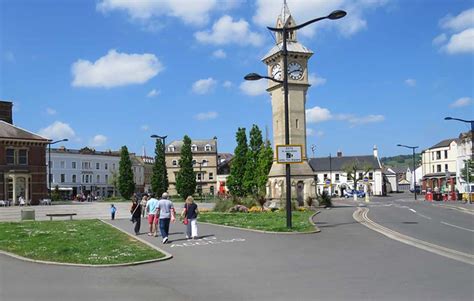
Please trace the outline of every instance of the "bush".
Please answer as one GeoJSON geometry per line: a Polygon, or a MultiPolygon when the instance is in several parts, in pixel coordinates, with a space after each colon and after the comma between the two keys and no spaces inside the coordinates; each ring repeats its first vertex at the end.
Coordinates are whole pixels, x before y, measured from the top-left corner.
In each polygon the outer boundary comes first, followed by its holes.
{"type": "Polygon", "coordinates": [[[328,207],[332,207],[332,203],[331,196],[325,191],[320,195],[318,197],[318,201],[320,206],[328,207]]]}
{"type": "MultiPolygon", "coordinates": [[[[292,211],[295,211],[298,207],[298,201],[294,199],[292,199],[291,202],[291,207],[292,211]]],[[[282,211],[286,211],[286,200],[282,199],[280,204],[280,208],[282,211]]]]}
{"type": "Polygon", "coordinates": [[[308,207],[312,207],[314,204],[314,199],[311,197],[307,197],[306,202],[306,203],[308,207]]]}
{"type": "Polygon", "coordinates": [[[213,210],[219,212],[226,212],[234,205],[232,201],[233,200],[218,199],[216,202],[213,210]]]}
{"type": "Polygon", "coordinates": [[[254,206],[250,208],[249,211],[250,212],[255,213],[256,211],[256,213],[260,212],[264,212],[264,209],[262,207],[258,206],[254,206]]]}
{"type": "Polygon", "coordinates": [[[248,208],[242,205],[235,205],[234,207],[230,208],[228,212],[233,213],[248,213],[248,208]]]}
{"type": "Polygon", "coordinates": [[[251,198],[243,198],[237,201],[238,206],[239,205],[242,205],[248,208],[250,208],[256,205],[256,203],[255,199],[251,198]]]}

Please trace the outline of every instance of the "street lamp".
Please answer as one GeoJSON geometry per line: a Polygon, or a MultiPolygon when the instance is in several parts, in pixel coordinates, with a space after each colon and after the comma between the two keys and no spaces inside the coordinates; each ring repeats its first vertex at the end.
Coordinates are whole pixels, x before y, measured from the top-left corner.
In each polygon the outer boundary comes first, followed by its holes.
{"type": "Polygon", "coordinates": [[[473,150],[474,142],[474,120],[466,120],[457,118],[449,117],[445,117],[444,120],[454,120],[466,123],[469,123],[471,127],[471,161],[474,161],[474,154],[473,150]]]}
{"type": "MultiPolygon", "coordinates": [[[[271,31],[281,33],[283,42],[282,48],[283,64],[283,80],[278,80],[271,77],[260,75],[256,73],[250,73],[243,78],[246,80],[253,80],[268,79],[280,84],[283,84],[284,94],[285,125],[285,144],[290,145],[289,128],[289,112],[288,89],[288,73],[287,75],[288,66],[287,33],[290,31],[295,31],[315,22],[325,19],[335,20],[344,17],[347,13],[341,10],[337,10],[324,17],[316,18],[296,26],[288,27],[285,25],[281,28],[266,27],[271,31]]],[[[287,228],[292,228],[291,201],[290,164],[286,162],[286,212],[287,228]]]]}
{"type": "Polygon", "coordinates": [[[196,162],[194,163],[199,164],[199,194],[200,200],[202,203],[202,176],[203,178],[202,171],[202,165],[207,163],[208,161],[204,159],[202,162],[196,162]]]}
{"type": "Polygon", "coordinates": [[[51,145],[54,144],[62,142],[66,142],[69,140],[67,139],[62,139],[60,140],[48,142],[48,180],[49,194],[49,199],[52,200],[52,199],[51,190],[52,192],[51,185],[51,180],[52,182],[51,175],[51,145]]]}
{"type": "Polygon", "coordinates": [[[414,192],[414,199],[417,200],[417,193],[416,188],[417,190],[416,179],[416,173],[415,156],[415,149],[419,147],[417,146],[410,146],[399,144],[397,144],[397,146],[412,149],[413,161],[413,174],[414,192]]]}

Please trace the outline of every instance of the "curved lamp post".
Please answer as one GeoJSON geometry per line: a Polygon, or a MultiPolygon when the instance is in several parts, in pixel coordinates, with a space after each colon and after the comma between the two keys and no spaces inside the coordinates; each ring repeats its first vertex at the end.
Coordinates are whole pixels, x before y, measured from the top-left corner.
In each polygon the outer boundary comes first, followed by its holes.
{"type": "Polygon", "coordinates": [[[471,161],[474,161],[474,154],[473,150],[474,142],[474,120],[466,120],[457,118],[449,117],[445,117],[444,120],[454,120],[466,123],[469,123],[471,127],[471,161]]]}
{"type": "Polygon", "coordinates": [[[54,144],[62,142],[66,142],[69,140],[67,139],[62,139],[60,140],[48,142],[48,176],[49,198],[52,202],[52,189],[51,184],[52,180],[51,175],[51,145],[54,144]]]}
{"type": "Polygon", "coordinates": [[[417,146],[410,146],[399,144],[397,144],[397,146],[412,149],[413,163],[413,173],[414,191],[414,199],[417,200],[416,183],[416,172],[415,155],[415,149],[419,147],[417,146]]]}
{"type": "MultiPolygon", "coordinates": [[[[260,75],[256,73],[250,73],[243,78],[246,80],[253,80],[268,79],[280,84],[283,84],[284,94],[285,124],[285,144],[290,145],[289,132],[289,120],[288,87],[288,77],[287,73],[288,67],[287,34],[290,31],[295,31],[318,21],[325,19],[335,20],[344,17],[347,13],[341,10],[337,10],[324,17],[316,18],[296,26],[288,27],[284,26],[281,28],[267,27],[270,31],[282,33],[283,41],[282,55],[283,57],[283,80],[278,80],[271,77],[260,75]]],[[[292,228],[291,201],[290,164],[286,164],[286,212],[287,228],[292,228]]]]}

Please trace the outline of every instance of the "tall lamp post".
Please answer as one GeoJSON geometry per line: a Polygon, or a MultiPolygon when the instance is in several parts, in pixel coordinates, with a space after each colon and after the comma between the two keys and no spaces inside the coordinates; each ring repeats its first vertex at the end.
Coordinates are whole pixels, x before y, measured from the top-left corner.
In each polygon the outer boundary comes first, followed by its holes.
{"type": "MultiPolygon", "coordinates": [[[[344,17],[347,13],[341,10],[337,10],[324,17],[316,18],[296,26],[287,27],[285,23],[282,28],[266,27],[271,31],[281,33],[283,38],[282,44],[283,68],[283,80],[278,80],[271,77],[260,75],[256,73],[250,73],[243,78],[246,80],[253,80],[268,79],[280,84],[283,84],[284,94],[285,125],[285,144],[290,145],[289,128],[289,112],[288,89],[288,73],[287,75],[288,65],[287,34],[291,31],[295,31],[313,23],[325,19],[335,20],[344,17]]],[[[286,212],[287,228],[292,228],[291,201],[290,164],[286,162],[286,172],[285,170],[286,178],[286,212]]]]}
{"type": "Polygon", "coordinates": [[[202,176],[203,178],[202,171],[202,165],[207,163],[208,161],[204,159],[200,162],[196,162],[194,163],[199,164],[199,192],[198,190],[201,203],[202,201],[202,176]]]}
{"type": "Polygon", "coordinates": [[[62,142],[66,142],[69,140],[67,139],[60,139],[62,140],[53,141],[48,143],[48,183],[49,191],[48,196],[49,194],[49,199],[52,200],[52,189],[51,184],[52,180],[51,175],[51,145],[62,142]]]}
{"type": "Polygon", "coordinates": [[[397,144],[397,146],[412,149],[413,163],[413,174],[414,192],[414,199],[417,200],[417,195],[416,175],[416,171],[415,154],[415,149],[419,147],[417,146],[410,146],[399,144],[397,144]]]}

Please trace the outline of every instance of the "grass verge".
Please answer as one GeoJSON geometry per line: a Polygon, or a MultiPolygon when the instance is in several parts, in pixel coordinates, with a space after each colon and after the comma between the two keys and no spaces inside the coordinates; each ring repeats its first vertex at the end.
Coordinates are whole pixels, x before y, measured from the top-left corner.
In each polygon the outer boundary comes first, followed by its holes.
{"type": "Polygon", "coordinates": [[[98,220],[82,220],[78,221],[54,221],[16,222],[6,222],[0,223],[0,249],[31,259],[66,263],[87,264],[113,264],[128,263],[161,258],[165,255],[98,220]]]}
{"type": "Polygon", "coordinates": [[[301,212],[295,211],[292,214],[292,229],[289,230],[286,226],[286,212],[274,212],[252,213],[231,213],[211,212],[201,213],[199,217],[199,221],[229,226],[266,231],[281,232],[306,232],[315,230],[315,228],[309,221],[309,217],[315,213],[312,211],[301,212]]]}

